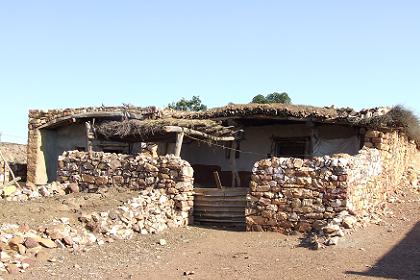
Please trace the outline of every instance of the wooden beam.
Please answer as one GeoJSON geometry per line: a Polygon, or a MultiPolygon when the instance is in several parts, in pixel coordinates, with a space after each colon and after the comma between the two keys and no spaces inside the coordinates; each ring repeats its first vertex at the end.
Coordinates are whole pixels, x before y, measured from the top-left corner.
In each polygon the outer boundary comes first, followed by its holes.
{"type": "Polygon", "coordinates": [[[222,189],[222,186],[220,178],[218,171],[214,171],[213,174],[215,180],[216,186],[218,189],[222,189]]]}
{"type": "Polygon", "coordinates": [[[182,132],[177,133],[177,136],[175,150],[174,154],[176,157],[180,157],[181,150],[183,142],[184,134],[184,132],[180,131],[182,132]]]}
{"type": "Polygon", "coordinates": [[[203,132],[198,131],[191,129],[175,126],[164,126],[162,130],[169,133],[173,132],[178,133],[182,132],[188,135],[196,136],[200,136],[215,141],[233,141],[236,139],[232,136],[227,136],[223,137],[213,136],[203,132]]]}

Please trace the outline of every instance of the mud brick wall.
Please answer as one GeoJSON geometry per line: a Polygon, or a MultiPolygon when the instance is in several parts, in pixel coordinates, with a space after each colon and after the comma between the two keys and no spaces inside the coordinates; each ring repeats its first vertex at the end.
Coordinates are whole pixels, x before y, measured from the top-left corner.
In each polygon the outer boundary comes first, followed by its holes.
{"type": "Polygon", "coordinates": [[[148,107],[144,108],[140,107],[84,107],[82,108],[72,108],[48,110],[30,110],[28,116],[28,138],[27,155],[28,159],[27,164],[27,182],[30,184],[38,184],[39,172],[37,168],[37,164],[40,165],[40,161],[43,160],[41,154],[42,139],[40,131],[40,127],[50,124],[53,124],[58,121],[68,117],[80,114],[101,114],[105,116],[107,113],[116,112],[120,112],[123,114],[133,114],[137,116],[142,116],[146,118],[153,118],[162,113],[155,107],[148,107]]]}
{"type": "Polygon", "coordinates": [[[188,162],[176,157],[170,155],[152,158],[141,155],[136,156],[128,155],[98,152],[86,153],[88,152],[70,151],[65,153],[59,158],[58,181],[62,183],[70,183],[77,184],[81,191],[96,191],[101,188],[114,187],[120,187],[141,190],[143,197],[149,194],[150,198],[148,209],[156,209],[147,215],[154,215],[155,220],[160,224],[175,225],[185,225],[192,222],[193,192],[193,170],[188,162]],[[160,215],[165,212],[167,215],[160,215]],[[162,218],[167,220],[162,222],[162,218]]]}
{"type": "Polygon", "coordinates": [[[413,157],[418,151],[415,144],[398,132],[387,133],[368,131],[366,135],[365,147],[354,157],[344,154],[312,158],[303,160],[298,158],[274,158],[261,160],[255,164],[250,185],[250,191],[247,198],[246,221],[248,231],[271,231],[288,232],[297,230],[304,232],[327,222],[337,216],[340,212],[345,210],[357,215],[368,215],[381,208],[387,197],[397,189],[405,171],[408,167],[413,157]]]}

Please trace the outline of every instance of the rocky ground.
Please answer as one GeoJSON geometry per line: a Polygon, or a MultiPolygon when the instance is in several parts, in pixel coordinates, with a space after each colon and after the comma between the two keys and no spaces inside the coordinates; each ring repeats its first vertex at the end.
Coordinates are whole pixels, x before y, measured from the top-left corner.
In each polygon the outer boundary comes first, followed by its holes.
{"type": "MultiPolygon", "coordinates": [[[[148,235],[135,234],[132,240],[119,240],[99,246],[90,246],[78,251],[66,249],[44,249],[31,261],[31,265],[25,273],[7,274],[0,275],[5,279],[161,279],[169,278],[182,279],[357,279],[420,279],[420,195],[417,191],[407,190],[392,202],[389,213],[379,225],[370,224],[363,228],[358,228],[340,240],[338,245],[318,250],[311,250],[301,245],[301,235],[287,236],[275,233],[242,232],[218,229],[193,227],[171,229],[158,234],[148,235]]],[[[50,223],[56,218],[68,217],[71,226],[79,226],[78,211],[106,211],[114,209],[137,193],[115,190],[100,194],[88,194],[76,193],[63,196],[49,197],[23,202],[1,201],[0,224],[9,223],[26,224],[33,228],[50,223]]]]}

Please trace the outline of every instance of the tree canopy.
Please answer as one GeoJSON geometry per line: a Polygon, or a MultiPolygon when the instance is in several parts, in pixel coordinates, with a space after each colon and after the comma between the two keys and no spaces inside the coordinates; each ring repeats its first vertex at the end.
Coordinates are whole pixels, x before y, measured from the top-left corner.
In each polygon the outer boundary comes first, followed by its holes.
{"type": "Polygon", "coordinates": [[[286,92],[280,93],[274,92],[265,96],[261,94],[257,95],[253,98],[251,103],[267,104],[268,103],[278,103],[289,104],[291,103],[291,99],[287,93],[286,92]]]}
{"type": "Polygon", "coordinates": [[[190,99],[181,98],[179,101],[168,104],[168,108],[176,110],[187,111],[203,111],[207,110],[207,106],[203,104],[199,96],[192,96],[192,98],[190,99]]]}

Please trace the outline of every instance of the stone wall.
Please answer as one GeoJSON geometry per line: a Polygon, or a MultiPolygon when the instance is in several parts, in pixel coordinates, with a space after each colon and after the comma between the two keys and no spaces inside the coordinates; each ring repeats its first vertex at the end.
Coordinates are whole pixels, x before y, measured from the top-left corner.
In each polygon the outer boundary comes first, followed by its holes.
{"type": "MultiPolygon", "coordinates": [[[[102,188],[120,187],[140,190],[142,206],[136,215],[139,219],[139,224],[143,226],[147,225],[150,233],[150,228],[156,229],[184,225],[192,222],[193,192],[193,170],[188,162],[171,155],[152,158],[141,155],[137,156],[96,152],[91,153],[75,151],[66,152],[59,158],[58,181],[62,183],[70,183],[70,188],[88,192],[95,191],[102,188]]],[[[141,227],[140,231],[145,229],[141,227]]]]}
{"type": "Polygon", "coordinates": [[[418,152],[414,143],[398,132],[385,133],[376,131],[368,131],[366,135],[365,146],[356,156],[341,154],[302,160],[298,158],[281,158],[263,159],[254,165],[247,205],[246,214],[247,231],[271,231],[288,232],[297,230],[304,232],[309,231],[313,228],[319,228],[344,211],[352,213],[359,216],[368,215],[380,209],[388,196],[398,188],[404,174],[413,158],[418,152]]]}

